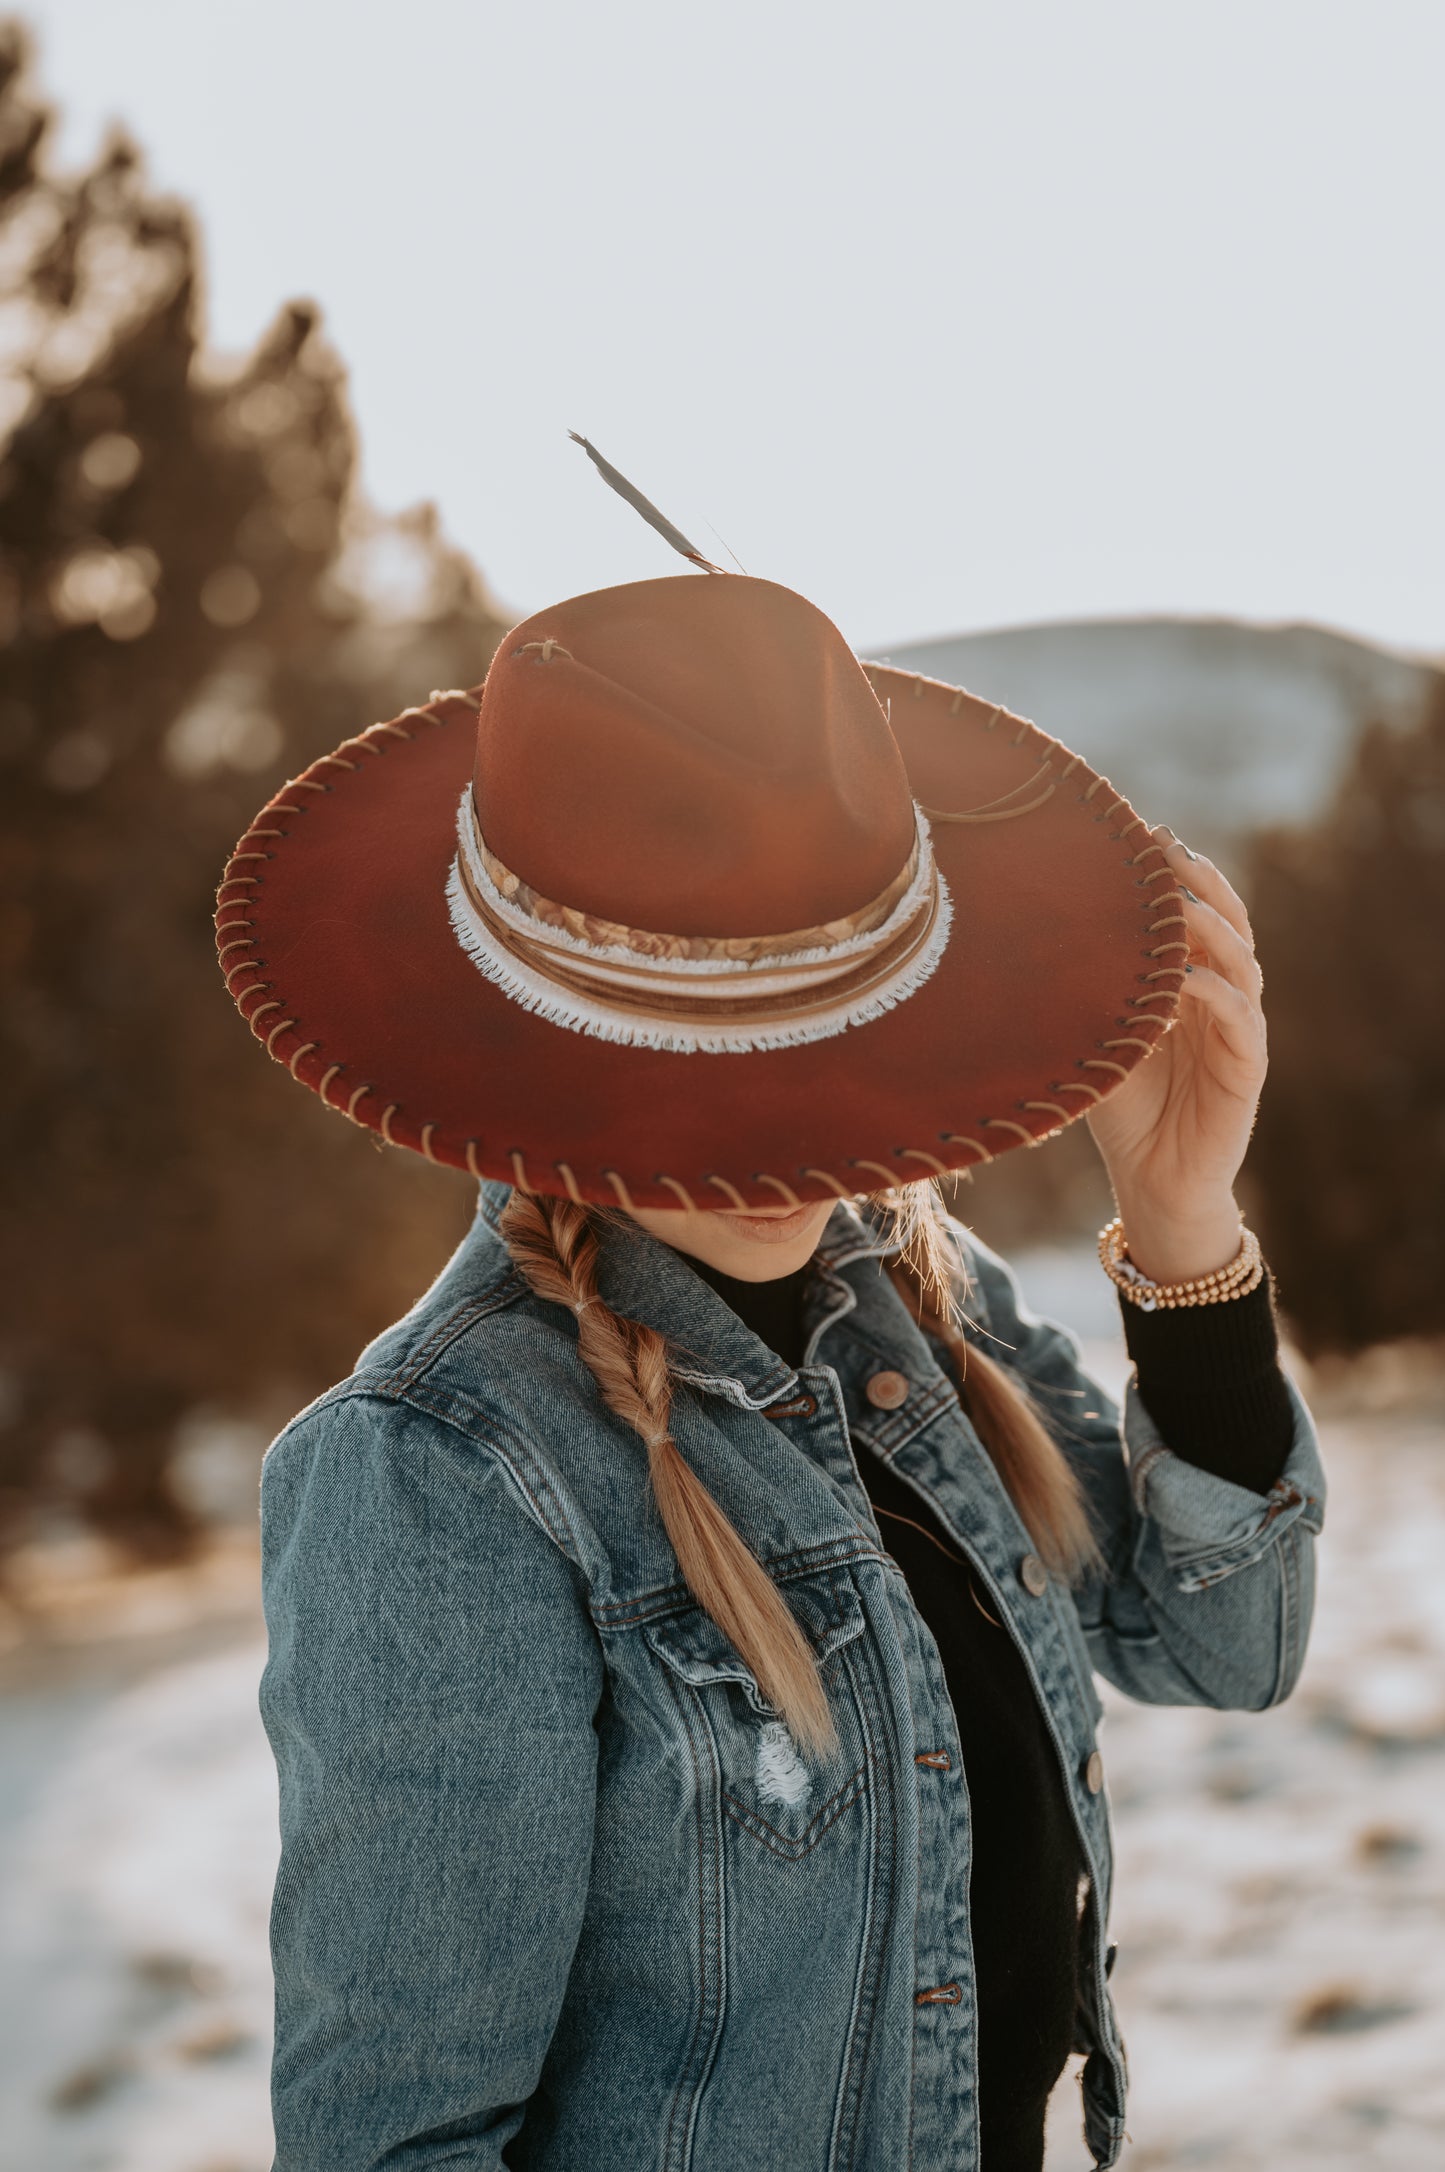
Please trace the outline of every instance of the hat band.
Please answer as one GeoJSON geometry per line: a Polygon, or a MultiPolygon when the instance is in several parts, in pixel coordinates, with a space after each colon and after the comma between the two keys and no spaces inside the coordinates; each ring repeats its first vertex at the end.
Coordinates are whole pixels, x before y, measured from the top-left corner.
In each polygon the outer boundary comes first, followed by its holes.
{"type": "Polygon", "coordinates": [[[486,844],[476,819],[475,802],[469,796],[466,807],[474,853],[494,889],[531,923],[575,937],[591,952],[623,949],[650,961],[716,961],[753,967],[760,961],[833,951],[851,938],[871,932],[888,918],[916,878],[919,858],[918,837],[902,870],[874,899],[849,915],[784,934],[740,937],[681,936],[642,930],[549,900],[508,869],[486,844]]]}
{"type": "Polygon", "coordinates": [[[483,840],[470,787],[458,809],[458,848],[448,880],[449,908],[457,938],[479,969],[515,1000],[560,1026],[628,1044],[683,1051],[736,1052],[818,1040],[882,1014],[921,985],[937,964],[947,941],[952,905],[934,860],[926,818],[916,810],[915,844],[903,869],[872,901],[847,916],[780,936],[696,937],[637,930],[542,898],[504,866],[483,840]]]}

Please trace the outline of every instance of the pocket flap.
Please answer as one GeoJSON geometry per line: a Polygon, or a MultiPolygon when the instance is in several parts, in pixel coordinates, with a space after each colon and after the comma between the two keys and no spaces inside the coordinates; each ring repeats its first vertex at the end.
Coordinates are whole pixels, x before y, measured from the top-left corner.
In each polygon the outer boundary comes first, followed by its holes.
{"type": "MultiPolygon", "coordinates": [[[[700,1607],[693,1605],[683,1612],[644,1624],[643,1633],[650,1646],[675,1674],[693,1686],[730,1681],[741,1684],[755,1710],[770,1716],[776,1709],[763,1695],[750,1669],[725,1634],[700,1607]]],[[[821,1664],[863,1631],[865,1617],[855,1585],[845,1570],[796,1578],[777,1587],[821,1664]]]]}

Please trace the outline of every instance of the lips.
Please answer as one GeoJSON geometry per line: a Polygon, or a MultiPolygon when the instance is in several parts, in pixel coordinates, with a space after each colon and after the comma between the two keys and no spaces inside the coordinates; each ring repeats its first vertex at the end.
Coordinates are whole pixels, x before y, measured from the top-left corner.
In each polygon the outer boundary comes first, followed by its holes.
{"type": "Polygon", "coordinates": [[[731,1228],[750,1240],[762,1243],[783,1243],[802,1234],[817,1214],[817,1205],[808,1204],[796,1209],[769,1210],[752,1213],[723,1210],[721,1216],[731,1228]]]}

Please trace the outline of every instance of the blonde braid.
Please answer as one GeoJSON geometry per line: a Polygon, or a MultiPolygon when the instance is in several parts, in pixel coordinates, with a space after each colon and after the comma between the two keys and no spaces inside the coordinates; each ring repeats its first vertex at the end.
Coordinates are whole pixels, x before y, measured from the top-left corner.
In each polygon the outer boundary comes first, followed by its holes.
{"type": "Polygon", "coordinates": [[[798,1746],[821,1755],[836,1747],[836,1731],[812,1650],[777,1588],[677,1448],[670,1427],[672,1384],[666,1341],[658,1331],[613,1312],[597,1291],[598,1211],[561,1198],[514,1191],[501,1217],[502,1234],[513,1259],[537,1297],[570,1309],[577,1318],[579,1352],[609,1409],[637,1432],[647,1446],[653,1493],[684,1579],[697,1602],[747,1663],[765,1696],[777,1707],[798,1746]]]}
{"type": "MultiPolygon", "coordinates": [[[[1050,1570],[1068,1582],[1103,1565],[1078,1478],[1024,1387],[1008,1369],[965,1338],[959,1325],[960,1299],[955,1286],[956,1261],[935,1179],[927,1179],[872,1197],[894,1215],[899,1251],[890,1268],[891,1278],[920,1325],[942,1342],[952,1358],[962,1403],[1039,1554],[1050,1570]]],[[[969,1295],[966,1272],[962,1299],[969,1295]]]]}

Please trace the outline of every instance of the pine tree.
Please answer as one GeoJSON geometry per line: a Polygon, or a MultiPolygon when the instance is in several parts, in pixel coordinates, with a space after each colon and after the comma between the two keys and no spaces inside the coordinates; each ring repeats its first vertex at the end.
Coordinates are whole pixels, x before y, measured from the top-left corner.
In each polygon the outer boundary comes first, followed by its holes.
{"type": "Polygon", "coordinates": [[[1265,833],[1255,843],[1248,885],[1270,1020],[1270,1066],[1249,1164],[1261,1234],[1297,1337],[1307,1354],[1357,1351],[1381,1340],[1445,1334],[1445,699],[1443,692],[1413,731],[1376,726],[1366,731],[1330,810],[1306,831],[1265,833]]]}
{"type": "Polygon", "coordinates": [[[0,308],[9,336],[0,400],[0,1453],[0,1543],[31,1528],[36,1505],[79,1510],[137,1551],[174,1551],[190,1531],[169,1475],[179,1419],[198,1404],[283,1413],[347,1369],[360,1343],[415,1295],[471,1211],[468,1188],[340,1123],[260,1061],[218,980],[210,923],[215,889],[229,846],[276,784],[343,737],[429,691],[480,679],[501,626],[478,578],[423,511],[388,524],[354,497],[356,450],[342,370],[309,304],[289,304],[243,366],[222,370],[202,352],[195,221],[149,188],[137,149],[117,136],[84,175],[59,174],[45,152],[50,115],[30,89],[24,33],[0,25],[0,308]],[[412,594],[395,601],[397,567],[409,570],[412,594]]]}

